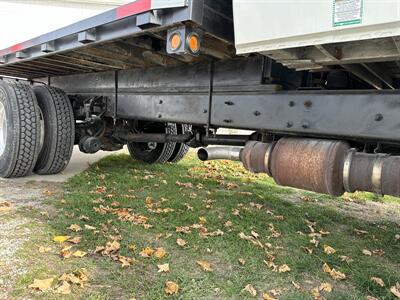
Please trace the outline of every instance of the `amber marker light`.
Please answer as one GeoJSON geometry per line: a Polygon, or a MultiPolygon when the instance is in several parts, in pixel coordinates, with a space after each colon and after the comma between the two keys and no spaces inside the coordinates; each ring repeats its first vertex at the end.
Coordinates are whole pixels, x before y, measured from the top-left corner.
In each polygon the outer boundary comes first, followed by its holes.
{"type": "Polygon", "coordinates": [[[198,35],[194,33],[193,33],[188,36],[188,46],[190,51],[194,54],[198,54],[200,51],[200,39],[198,35]]]}
{"type": "Polygon", "coordinates": [[[177,33],[172,34],[170,38],[170,45],[172,50],[174,51],[178,50],[181,46],[182,45],[182,41],[180,33],[176,32],[177,33]]]}

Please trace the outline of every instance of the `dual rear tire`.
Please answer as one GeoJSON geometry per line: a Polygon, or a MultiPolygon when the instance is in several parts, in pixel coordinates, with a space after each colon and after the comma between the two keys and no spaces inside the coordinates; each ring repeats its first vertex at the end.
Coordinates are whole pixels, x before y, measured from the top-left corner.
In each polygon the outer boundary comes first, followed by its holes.
{"type": "MultiPolygon", "coordinates": [[[[189,146],[182,143],[128,143],[128,149],[130,154],[133,159],[150,164],[161,164],[169,162],[176,163],[182,160],[189,151],[189,146]]],[[[191,126],[172,123],[159,123],[155,124],[151,124],[145,128],[145,133],[159,133],[171,135],[183,134],[191,131],[191,126]]]]}
{"type": "Polygon", "coordinates": [[[72,106],[67,96],[61,90],[45,86],[32,86],[22,83],[14,83],[0,82],[0,177],[7,178],[23,177],[33,172],[43,175],[55,174],[64,170],[70,160],[74,143],[74,120],[72,106]]]}

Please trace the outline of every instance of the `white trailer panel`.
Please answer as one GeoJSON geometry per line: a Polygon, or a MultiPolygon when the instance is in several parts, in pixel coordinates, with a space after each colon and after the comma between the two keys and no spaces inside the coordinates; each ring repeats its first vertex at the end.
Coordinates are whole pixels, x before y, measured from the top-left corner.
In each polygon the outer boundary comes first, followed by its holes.
{"type": "Polygon", "coordinates": [[[238,54],[249,53],[327,44],[400,36],[400,0],[233,0],[236,46],[238,54]]]}

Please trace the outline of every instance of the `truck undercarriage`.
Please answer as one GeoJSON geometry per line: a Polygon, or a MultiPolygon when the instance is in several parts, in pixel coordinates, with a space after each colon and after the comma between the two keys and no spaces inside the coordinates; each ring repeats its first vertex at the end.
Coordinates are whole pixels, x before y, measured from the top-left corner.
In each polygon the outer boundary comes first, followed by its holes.
{"type": "MultiPolygon", "coordinates": [[[[86,153],[118,150],[127,145],[132,158],[150,163],[177,162],[184,157],[190,147],[194,148],[221,145],[230,147],[203,149],[199,151],[199,159],[227,159],[240,160],[248,171],[268,173],[278,184],[335,195],[359,190],[400,197],[400,147],[399,123],[400,95],[395,68],[400,52],[391,55],[370,57],[349,49],[349,44],[342,44],[236,55],[233,40],[232,1],[170,1],[170,7],[157,6],[158,1],[140,1],[7,49],[0,51],[0,74],[27,79],[4,79],[0,87],[0,175],[4,177],[24,176],[32,171],[42,174],[50,174],[62,171],[68,163],[74,144],[86,153]],[[244,129],[254,131],[251,135],[217,135],[218,128],[244,129]],[[137,4],[150,2],[153,6],[144,9],[137,4]]],[[[387,37],[379,42],[387,43],[387,37]]]]}

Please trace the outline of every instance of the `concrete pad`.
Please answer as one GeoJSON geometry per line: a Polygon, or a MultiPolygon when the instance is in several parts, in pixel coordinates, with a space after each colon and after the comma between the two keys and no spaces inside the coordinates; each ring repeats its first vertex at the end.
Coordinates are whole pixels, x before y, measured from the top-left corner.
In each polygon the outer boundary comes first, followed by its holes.
{"type": "Polygon", "coordinates": [[[44,176],[33,174],[29,176],[23,178],[11,179],[0,179],[1,182],[5,183],[9,182],[10,184],[15,183],[20,183],[36,181],[37,182],[52,182],[59,183],[66,182],[70,178],[80,173],[88,168],[92,164],[110,155],[124,153],[128,153],[126,149],[116,152],[107,152],[101,151],[95,154],[85,154],[79,151],[79,148],[76,146],[73,153],[72,158],[69,164],[65,170],[61,173],[56,175],[52,175],[44,176]]]}

